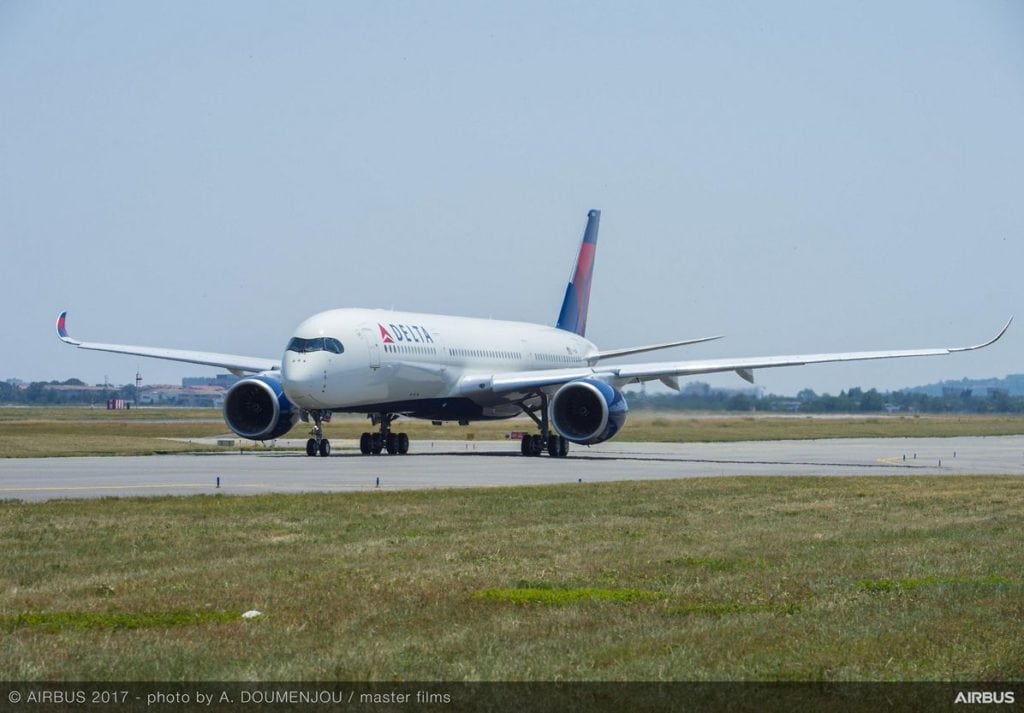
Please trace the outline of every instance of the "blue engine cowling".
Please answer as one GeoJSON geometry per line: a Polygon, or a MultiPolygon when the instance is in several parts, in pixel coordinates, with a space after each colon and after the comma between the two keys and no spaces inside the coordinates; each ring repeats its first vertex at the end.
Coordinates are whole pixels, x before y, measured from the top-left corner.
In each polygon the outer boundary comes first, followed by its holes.
{"type": "Polygon", "coordinates": [[[581,379],[564,384],[552,397],[549,407],[549,418],[560,434],[570,441],[585,445],[596,444],[614,437],[625,423],[628,408],[622,393],[613,387],[595,379],[581,379]]]}
{"type": "Polygon", "coordinates": [[[277,438],[288,432],[299,419],[299,411],[287,398],[279,381],[274,378],[266,376],[256,376],[243,379],[234,384],[226,394],[224,404],[224,419],[233,432],[244,438],[255,440],[268,440],[277,438]]]}

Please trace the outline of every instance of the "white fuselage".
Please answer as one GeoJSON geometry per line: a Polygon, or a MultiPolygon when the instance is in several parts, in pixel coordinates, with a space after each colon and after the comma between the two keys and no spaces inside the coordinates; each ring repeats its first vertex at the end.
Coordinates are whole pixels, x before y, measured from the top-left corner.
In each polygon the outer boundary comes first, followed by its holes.
{"type": "Polygon", "coordinates": [[[500,418],[515,415],[522,410],[506,397],[464,396],[458,386],[468,376],[585,366],[598,349],[593,343],[572,332],[537,324],[395,311],[362,309],[337,309],[315,314],[297,327],[292,341],[282,360],[282,386],[290,401],[305,409],[406,413],[426,418],[500,418]],[[342,353],[321,348],[318,340],[333,338],[342,344],[342,353]],[[311,349],[303,352],[303,344],[313,345],[311,349]]]}

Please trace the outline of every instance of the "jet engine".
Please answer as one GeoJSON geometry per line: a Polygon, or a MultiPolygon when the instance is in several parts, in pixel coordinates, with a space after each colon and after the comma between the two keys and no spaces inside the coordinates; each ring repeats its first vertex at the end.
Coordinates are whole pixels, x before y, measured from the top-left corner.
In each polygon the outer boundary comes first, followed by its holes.
{"type": "Polygon", "coordinates": [[[604,382],[588,378],[570,382],[562,386],[550,400],[549,411],[550,420],[560,434],[570,441],[585,445],[600,443],[615,436],[625,422],[628,410],[626,402],[621,392],[604,382]]]}
{"type": "Polygon", "coordinates": [[[288,432],[299,419],[299,410],[289,401],[277,379],[267,376],[255,376],[240,380],[230,388],[225,397],[224,406],[224,417],[227,424],[238,436],[253,440],[268,440],[277,438],[288,432]]]}

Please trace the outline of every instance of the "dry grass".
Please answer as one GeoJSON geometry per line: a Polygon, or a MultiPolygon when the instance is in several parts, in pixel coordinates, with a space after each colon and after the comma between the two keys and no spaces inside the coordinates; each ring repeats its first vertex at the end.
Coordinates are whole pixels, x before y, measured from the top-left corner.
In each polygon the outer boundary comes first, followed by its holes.
{"type": "Polygon", "coordinates": [[[1024,550],[1024,481],[1013,477],[927,478],[726,478],[487,490],[71,501],[0,504],[0,621],[151,622],[142,626],[14,626],[0,640],[0,668],[9,679],[266,680],[1015,680],[1024,677],[1024,550]],[[162,625],[161,613],[210,613],[184,625],[162,625]],[[250,609],[265,613],[255,621],[220,616],[250,609]]]}

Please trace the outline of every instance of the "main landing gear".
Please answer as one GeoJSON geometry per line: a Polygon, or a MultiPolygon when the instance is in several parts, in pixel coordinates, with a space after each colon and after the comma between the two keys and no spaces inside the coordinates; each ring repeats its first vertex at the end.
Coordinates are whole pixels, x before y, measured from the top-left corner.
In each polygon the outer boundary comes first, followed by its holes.
{"type": "Polygon", "coordinates": [[[311,438],[307,439],[306,450],[307,456],[320,456],[325,457],[329,456],[331,452],[330,441],[323,437],[323,427],[322,429],[323,416],[322,412],[318,410],[314,410],[309,412],[314,422],[314,427],[310,432],[311,438]]]}
{"type": "Polygon", "coordinates": [[[365,432],[360,435],[360,453],[377,455],[384,451],[392,455],[398,454],[403,455],[409,452],[409,439],[407,433],[392,433],[390,429],[391,422],[398,418],[398,414],[371,414],[371,421],[373,425],[380,425],[379,431],[373,433],[365,432]]]}
{"type": "Polygon", "coordinates": [[[525,456],[540,456],[546,450],[551,457],[566,457],[569,449],[569,441],[564,437],[556,434],[551,431],[548,420],[548,395],[541,393],[540,417],[537,416],[535,411],[523,408],[524,412],[534,421],[541,430],[540,434],[524,434],[521,441],[521,453],[525,456]]]}

